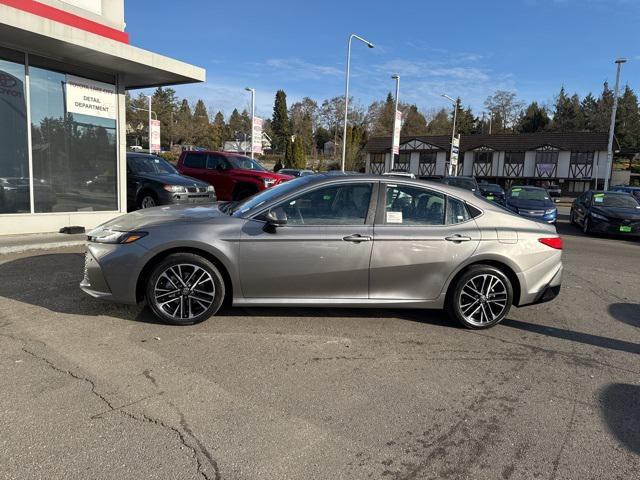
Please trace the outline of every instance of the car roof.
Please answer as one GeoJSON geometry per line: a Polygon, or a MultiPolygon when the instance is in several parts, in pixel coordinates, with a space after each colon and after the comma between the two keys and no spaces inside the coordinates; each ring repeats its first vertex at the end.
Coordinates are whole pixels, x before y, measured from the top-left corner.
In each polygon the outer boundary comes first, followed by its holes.
{"type": "Polygon", "coordinates": [[[515,186],[510,187],[510,190],[516,188],[527,190],[546,190],[546,188],[533,186],[513,185],[515,186]]]}
{"type": "Polygon", "coordinates": [[[249,157],[243,153],[239,152],[212,151],[210,150],[188,150],[183,152],[184,153],[207,154],[214,154],[223,156],[228,157],[249,157]]]}

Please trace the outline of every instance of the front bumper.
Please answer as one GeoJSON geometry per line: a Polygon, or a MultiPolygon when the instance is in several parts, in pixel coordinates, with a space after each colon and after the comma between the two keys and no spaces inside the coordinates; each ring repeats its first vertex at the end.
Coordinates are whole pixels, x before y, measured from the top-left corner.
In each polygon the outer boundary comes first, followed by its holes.
{"type": "Polygon", "coordinates": [[[213,203],[218,201],[214,192],[178,193],[174,193],[166,192],[161,200],[161,204],[192,204],[213,203]]]}
{"type": "Polygon", "coordinates": [[[614,221],[616,220],[609,221],[599,220],[592,217],[590,219],[590,229],[592,233],[596,233],[614,235],[637,237],[640,237],[640,221],[633,222],[621,221],[614,221]],[[631,230],[630,232],[622,231],[620,229],[621,225],[623,227],[627,227],[631,230]]]}

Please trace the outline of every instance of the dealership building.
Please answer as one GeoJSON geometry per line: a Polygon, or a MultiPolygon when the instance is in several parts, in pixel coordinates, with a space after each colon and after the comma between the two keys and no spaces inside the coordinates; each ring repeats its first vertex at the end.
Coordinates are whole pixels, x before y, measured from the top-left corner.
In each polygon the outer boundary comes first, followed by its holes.
{"type": "MultiPolygon", "coordinates": [[[[497,183],[504,187],[516,184],[545,186],[558,185],[564,195],[576,195],[597,185],[602,188],[607,168],[608,133],[579,132],[567,133],[546,132],[523,134],[461,135],[458,175],[473,176],[479,181],[497,183]]],[[[443,176],[448,171],[451,136],[419,136],[400,138],[400,154],[395,156],[394,169],[414,173],[417,177],[428,178],[443,176]]],[[[387,171],[391,168],[391,137],[373,137],[365,145],[366,172],[377,174],[387,171]]],[[[616,171],[610,182],[616,186],[616,171]]],[[[614,149],[619,148],[615,142],[614,149]]]]}
{"type": "Polygon", "coordinates": [[[132,46],[125,28],[123,0],[0,0],[0,235],[23,233],[54,232],[65,226],[77,225],[90,228],[126,212],[126,153],[125,90],[205,81],[205,71],[198,67],[132,46]]]}

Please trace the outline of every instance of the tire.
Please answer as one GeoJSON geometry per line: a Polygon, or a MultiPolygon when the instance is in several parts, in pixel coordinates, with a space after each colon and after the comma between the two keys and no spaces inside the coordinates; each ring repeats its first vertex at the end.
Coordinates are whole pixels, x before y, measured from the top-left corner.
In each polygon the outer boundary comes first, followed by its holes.
{"type": "Polygon", "coordinates": [[[258,192],[253,188],[247,187],[239,187],[235,192],[234,190],[233,199],[235,201],[239,201],[251,196],[258,192]]]}
{"type": "Polygon", "coordinates": [[[591,232],[591,230],[589,218],[590,217],[586,216],[583,221],[583,229],[582,227],[583,232],[585,235],[589,235],[591,232]]]}
{"type": "Polygon", "coordinates": [[[144,192],[139,195],[137,205],[138,209],[142,209],[151,208],[159,205],[158,201],[154,193],[148,192],[144,192]]]}
{"type": "Polygon", "coordinates": [[[498,268],[488,265],[474,265],[462,274],[453,287],[452,293],[448,296],[446,309],[449,316],[458,321],[467,328],[474,329],[486,329],[494,326],[504,319],[508,313],[513,303],[513,287],[508,277],[498,268]]]}
{"type": "Polygon", "coordinates": [[[148,279],[145,290],[145,298],[147,303],[156,316],[166,323],[177,325],[192,325],[208,319],[218,311],[225,298],[225,285],[222,277],[217,267],[207,259],[198,255],[189,253],[176,253],[168,256],[155,267],[148,279]]]}

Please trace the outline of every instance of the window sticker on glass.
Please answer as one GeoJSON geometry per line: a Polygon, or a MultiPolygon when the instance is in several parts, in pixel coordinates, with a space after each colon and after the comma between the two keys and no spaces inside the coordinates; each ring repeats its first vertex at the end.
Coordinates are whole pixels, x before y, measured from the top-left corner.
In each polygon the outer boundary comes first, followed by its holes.
{"type": "Polygon", "coordinates": [[[331,198],[331,195],[323,195],[323,200],[327,201],[331,200],[332,196],[331,198]]]}
{"type": "Polygon", "coordinates": [[[515,190],[513,190],[511,194],[512,197],[518,197],[520,194],[521,190],[519,189],[515,190]]]}
{"type": "Polygon", "coordinates": [[[386,223],[402,224],[403,222],[403,215],[401,211],[399,212],[395,212],[391,211],[386,213],[386,223]]]}
{"type": "Polygon", "coordinates": [[[604,201],[604,196],[600,195],[601,196],[595,195],[594,197],[594,201],[597,203],[603,203],[604,201]]]}

